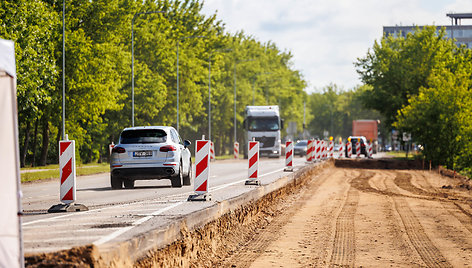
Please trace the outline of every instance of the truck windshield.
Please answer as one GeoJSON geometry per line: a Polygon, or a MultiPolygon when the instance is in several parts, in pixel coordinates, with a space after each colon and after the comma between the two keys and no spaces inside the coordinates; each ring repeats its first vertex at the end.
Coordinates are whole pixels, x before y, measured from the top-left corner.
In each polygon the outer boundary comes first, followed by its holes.
{"type": "Polygon", "coordinates": [[[275,131],[279,130],[279,122],[278,117],[252,117],[248,118],[248,130],[251,131],[275,131]]]}

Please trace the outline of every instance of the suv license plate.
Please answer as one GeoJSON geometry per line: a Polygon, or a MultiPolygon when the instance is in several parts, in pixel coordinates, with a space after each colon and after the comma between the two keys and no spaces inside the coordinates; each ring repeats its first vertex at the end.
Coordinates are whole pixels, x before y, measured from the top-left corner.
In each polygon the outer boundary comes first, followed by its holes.
{"type": "Polygon", "coordinates": [[[134,152],[133,153],[133,157],[152,157],[152,151],[136,151],[134,152]]]}

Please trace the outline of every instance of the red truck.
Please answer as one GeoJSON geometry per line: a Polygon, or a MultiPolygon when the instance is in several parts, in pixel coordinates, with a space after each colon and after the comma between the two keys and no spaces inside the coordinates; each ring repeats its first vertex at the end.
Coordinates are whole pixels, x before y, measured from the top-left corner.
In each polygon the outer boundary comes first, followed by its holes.
{"type": "Polygon", "coordinates": [[[373,148],[373,153],[377,153],[378,141],[378,125],[379,121],[377,120],[353,120],[352,130],[353,136],[364,136],[370,144],[372,141],[374,145],[373,148]]]}

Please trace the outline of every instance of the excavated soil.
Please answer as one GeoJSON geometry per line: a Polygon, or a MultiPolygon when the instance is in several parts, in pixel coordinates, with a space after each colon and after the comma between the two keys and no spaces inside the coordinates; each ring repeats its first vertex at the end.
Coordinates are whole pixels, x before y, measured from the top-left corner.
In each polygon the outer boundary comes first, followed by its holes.
{"type": "Polygon", "coordinates": [[[341,168],[330,168],[315,178],[314,182],[288,212],[283,212],[273,222],[284,224],[270,225],[261,230],[249,241],[235,253],[229,254],[215,266],[232,267],[472,267],[472,193],[462,187],[463,181],[442,176],[434,172],[395,170],[341,168]]]}

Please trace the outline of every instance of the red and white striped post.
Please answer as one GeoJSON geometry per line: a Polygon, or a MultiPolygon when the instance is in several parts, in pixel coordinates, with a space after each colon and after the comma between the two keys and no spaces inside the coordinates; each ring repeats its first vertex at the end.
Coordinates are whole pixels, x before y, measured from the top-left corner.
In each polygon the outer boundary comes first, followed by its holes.
{"type": "Polygon", "coordinates": [[[239,144],[238,142],[234,142],[234,159],[239,159],[239,144]]]}
{"type": "Polygon", "coordinates": [[[215,156],[214,144],[211,140],[210,143],[211,143],[210,150],[210,160],[214,160],[216,159],[215,156]]]}
{"type": "Polygon", "coordinates": [[[327,142],[323,140],[322,143],[322,147],[323,145],[322,150],[322,158],[325,159],[327,158],[327,142]]]}
{"type": "Polygon", "coordinates": [[[347,143],[347,157],[350,158],[352,157],[352,144],[349,140],[347,143]]]}
{"type": "Polygon", "coordinates": [[[329,158],[333,158],[334,143],[331,139],[331,141],[329,141],[328,150],[328,156],[329,158]]]}
{"type": "Polygon", "coordinates": [[[208,192],[208,182],[210,170],[210,149],[211,145],[209,140],[197,140],[195,148],[195,171],[194,188],[195,194],[189,196],[187,201],[207,201],[211,200],[211,196],[208,192]]]}
{"type": "Polygon", "coordinates": [[[75,153],[75,140],[68,140],[64,141],[59,141],[59,151],[60,179],[60,200],[62,203],[69,204],[75,202],[76,198],[76,176],[75,153]]]}
{"type": "Polygon", "coordinates": [[[245,184],[248,185],[260,185],[260,181],[258,179],[258,174],[259,152],[259,142],[257,141],[249,141],[248,148],[248,164],[249,162],[248,171],[248,180],[246,180],[245,184]]]}
{"type": "Polygon", "coordinates": [[[307,142],[307,149],[306,158],[307,162],[309,162],[313,161],[314,142],[314,140],[309,139],[307,142]]]}
{"type": "Polygon", "coordinates": [[[321,142],[322,141],[318,140],[316,142],[316,151],[315,156],[316,154],[316,160],[321,160],[321,142]]]}
{"type": "Polygon", "coordinates": [[[373,147],[372,149],[373,144],[372,143],[368,143],[367,147],[368,149],[368,158],[373,158],[373,147]]]}
{"type": "Polygon", "coordinates": [[[343,158],[344,152],[344,145],[341,141],[340,143],[340,146],[338,152],[339,150],[339,157],[337,158],[343,158]]]}
{"type": "Polygon", "coordinates": [[[47,212],[65,212],[82,211],[89,209],[83,205],[79,204],[74,204],[76,200],[76,174],[75,151],[75,140],[68,140],[67,135],[66,136],[66,140],[59,141],[59,156],[60,178],[60,200],[61,204],[55,205],[50,208],[47,212]]]}
{"type": "Polygon", "coordinates": [[[356,148],[355,146],[356,152],[357,159],[358,158],[360,158],[361,151],[360,140],[357,142],[356,143],[356,148]]]}
{"type": "Polygon", "coordinates": [[[285,167],[284,171],[293,171],[293,143],[292,141],[288,141],[286,142],[285,157],[286,155],[285,167]]]}

